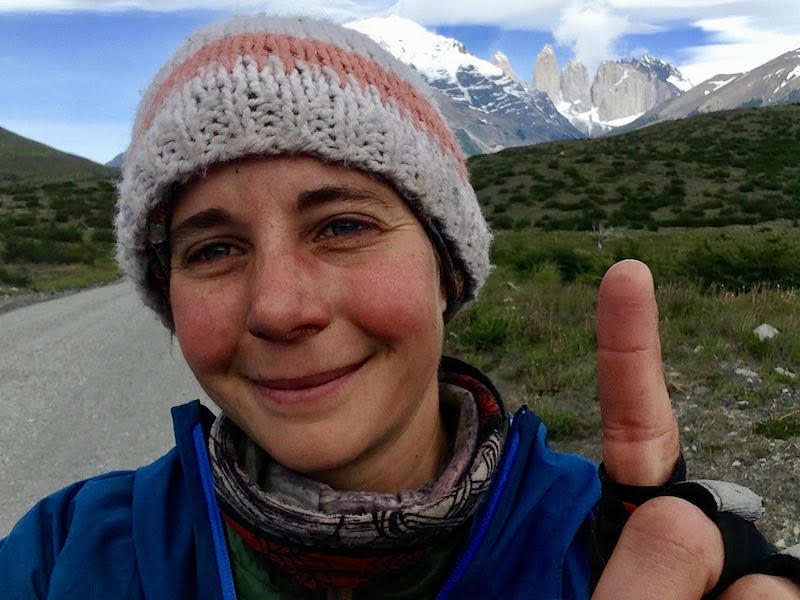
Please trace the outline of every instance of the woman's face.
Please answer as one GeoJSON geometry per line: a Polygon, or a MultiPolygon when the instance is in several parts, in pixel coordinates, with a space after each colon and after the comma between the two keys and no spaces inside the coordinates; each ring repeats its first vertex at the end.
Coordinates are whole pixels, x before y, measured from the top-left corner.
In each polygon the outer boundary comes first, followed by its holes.
{"type": "Polygon", "coordinates": [[[420,223],[392,188],[358,171],[330,165],[309,157],[251,158],[221,166],[186,187],[174,209],[171,228],[170,298],[176,334],[187,361],[205,391],[251,438],[284,465],[342,489],[389,491],[422,484],[435,470],[446,445],[438,408],[437,368],[442,346],[444,298],[440,287],[434,251],[420,223]]]}

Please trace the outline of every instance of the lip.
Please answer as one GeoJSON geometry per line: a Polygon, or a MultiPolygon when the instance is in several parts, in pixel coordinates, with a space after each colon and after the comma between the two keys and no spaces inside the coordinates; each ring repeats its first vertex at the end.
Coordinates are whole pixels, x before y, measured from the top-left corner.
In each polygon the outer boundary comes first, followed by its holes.
{"type": "Polygon", "coordinates": [[[261,397],[274,405],[287,406],[314,403],[333,396],[365,363],[365,360],[332,370],[293,378],[265,379],[254,379],[250,380],[261,397]]]}

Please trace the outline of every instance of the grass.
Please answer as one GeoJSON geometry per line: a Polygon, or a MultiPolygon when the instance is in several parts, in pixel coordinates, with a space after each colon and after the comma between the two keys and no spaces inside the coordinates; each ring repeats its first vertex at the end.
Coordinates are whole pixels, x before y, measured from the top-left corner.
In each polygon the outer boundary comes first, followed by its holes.
{"type": "Polygon", "coordinates": [[[81,178],[52,181],[20,177],[0,177],[0,294],[17,294],[41,291],[56,291],[87,286],[119,278],[121,274],[114,261],[112,222],[114,206],[114,187],[105,170],[103,177],[92,176],[93,171],[78,173],[81,178]]]}
{"type": "Polygon", "coordinates": [[[621,135],[597,139],[561,141],[520,148],[512,148],[496,154],[470,157],[469,167],[478,196],[495,229],[516,229],[521,221],[546,230],[589,230],[600,222],[617,227],[655,230],[667,227],[695,227],[757,224],[782,218],[797,223],[800,214],[800,107],[792,105],[718,112],[656,125],[621,135]]]}
{"type": "Polygon", "coordinates": [[[777,439],[786,439],[800,435],[800,415],[796,410],[795,412],[776,419],[769,419],[756,424],[755,429],[756,432],[767,437],[777,439]]]}
{"type": "Polygon", "coordinates": [[[0,181],[10,182],[32,180],[39,182],[60,182],[68,180],[91,178],[95,179],[114,177],[115,170],[93,162],[87,159],[59,151],[45,145],[23,137],[0,127],[0,181]]]}
{"type": "MultiPolygon", "coordinates": [[[[771,509],[760,525],[772,540],[783,539],[788,546],[799,541],[796,529],[799,504],[795,493],[798,469],[796,445],[800,442],[800,392],[797,375],[800,369],[800,288],[757,284],[734,290],[687,276],[680,268],[699,237],[724,234],[733,239],[770,234],[735,226],[720,230],[633,231],[598,252],[590,235],[571,232],[498,232],[496,258],[498,265],[481,294],[480,301],[458,314],[448,326],[444,352],[462,357],[486,371],[502,391],[510,411],[525,403],[543,419],[554,448],[601,460],[600,415],[596,384],[595,302],[601,269],[631,248],[644,258],[652,257],[666,383],[681,430],[683,453],[694,476],[724,479],[752,487],[765,497],[771,509]],[[751,331],[765,321],[782,332],[772,340],[759,341],[751,331]],[[537,259],[518,255],[510,249],[527,248],[516,239],[527,234],[537,249],[537,259]],[[757,373],[753,379],[736,374],[741,367],[757,373]],[[571,247],[577,258],[562,249],[571,247]]],[[[800,240],[800,231],[796,228],[787,231],[787,239],[800,240]]]]}
{"type": "MultiPolygon", "coordinates": [[[[800,328],[800,290],[793,285],[794,270],[772,283],[747,282],[732,290],[724,284],[748,266],[734,261],[718,267],[715,280],[706,280],[686,268],[707,239],[733,247],[746,243],[748,248],[772,247],[777,230],[785,240],[785,252],[793,256],[800,244],[800,230],[777,225],[756,230],[740,226],[718,229],[627,231],[599,251],[589,233],[567,232],[499,232],[493,257],[497,266],[484,289],[480,301],[458,315],[449,326],[445,350],[467,358],[493,375],[515,405],[525,402],[552,414],[559,436],[583,435],[596,417],[594,308],[597,286],[604,270],[619,258],[644,258],[654,272],[668,385],[674,392],[685,393],[699,386],[708,390],[708,397],[731,398],[761,407],[792,379],[774,372],[776,365],[793,372],[800,366],[800,336],[791,334],[800,328]],[[757,388],[719,371],[721,362],[742,364],[762,374],[757,388]],[[762,343],[751,331],[765,321],[785,333],[762,343]],[[564,396],[579,400],[572,410],[562,408],[564,396]]],[[[760,429],[765,436],[771,429],[760,429]]]]}

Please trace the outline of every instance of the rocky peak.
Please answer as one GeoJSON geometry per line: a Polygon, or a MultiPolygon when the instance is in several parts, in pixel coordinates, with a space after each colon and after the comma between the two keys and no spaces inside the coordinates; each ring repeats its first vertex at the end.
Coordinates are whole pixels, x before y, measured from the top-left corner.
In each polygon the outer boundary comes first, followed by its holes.
{"type": "Polygon", "coordinates": [[[591,88],[592,104],[597,108],[599,120],[606,122],[627,118],[633,115],[640,115],[655,105],[656,95],[652,85],[650,76],[633,67],[629,62],[620,62],[608,60],[600,63],[591,88]]]}
{"type": "Polygon", "coordinates": [[[437,101],[444,115],[462,145],[468,153],[493,151],[505,147],[559,139],[583,137],[581,133],[559,112],[545,94],[533,92],[513,74],[507,58],[498,53],[490,63],[469,53],[461,42],[431,32],[411,20],[397,17],[375,18],[352,22],[345,25],[371,37],[396,57],[417,70],[439,94],[437,101]]]}
{"type": "Polygon", "coordinates": [[[582,113],[591,110],[592,104],[588,71],[586,67],[582,62],[571,59],[565,65],[560,75],[560,89],[564,101],[571,104],[571,111],[575,113],[582,113]]]}
{"type": "Polygon", "coordinates": [[[507,76],[519,83],[522,83],[521,79],[514,72],[506,55],[499,51],[496,51],[490,62],[497,67],[507,76]]]}
{"type": "Polygon", "coordinates": [[[553,46],[545,45],[536,58],[532,87],[547,94],[559,110],[572,124],[585,133],[596,135],[627,124],[654,107],[679,95],[692,87],[675,66],[646,54],[640,58],[615,61],[609,60],[602,63],[591,80],[586,66],[577,60],[569,60],[559,72],[553,46]]]}
{"type": "Polygon", "coordinates": [[[640,58],[620,62],[626,62],[642,73],[676,88],[676,90],[681,92],[688,91],[692,86],[690,82],[684,78],[680,71],[674,66],[650,55],[645,55],[640,58]]]}
{"type": "Polygon", "coordinates": [[[532,85],[533,89],[542,91],[548,94],[553,103],[557,105],[561,100],[560,78],[554,51],[551,45],[547,44],[542,49],[538,55],[535,62],[532,85]]]}

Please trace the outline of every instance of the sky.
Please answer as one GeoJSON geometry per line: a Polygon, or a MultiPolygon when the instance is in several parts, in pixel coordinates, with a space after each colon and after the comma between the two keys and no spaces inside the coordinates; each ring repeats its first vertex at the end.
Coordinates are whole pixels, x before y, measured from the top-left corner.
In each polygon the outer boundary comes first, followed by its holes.
{"type": "Polygon", "coordinates": [[[0,127],[103,164],[126,149],[139,96],[157,70],[193,29],[232,14],[264,12],[323,16],[337,22],[394,14],[413,19],[431,30],[463,42],[473,55],[489,60],[497,50],[507,55],[514,71],[525,81],[531,81],[535,57],[546,42],[553,46],[560,66],[573,57],[584,61],[591,73],[602,60],[636,57],[648,53],[677,66],[694,85],[719,73],[737,73],[752,69],[788,51],[800,48],[800,0],[504,0],[497,2],[475,0],[0,0],[0,127]]]}

